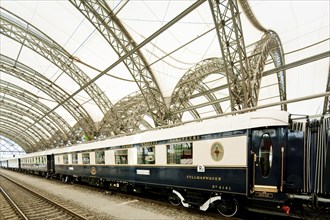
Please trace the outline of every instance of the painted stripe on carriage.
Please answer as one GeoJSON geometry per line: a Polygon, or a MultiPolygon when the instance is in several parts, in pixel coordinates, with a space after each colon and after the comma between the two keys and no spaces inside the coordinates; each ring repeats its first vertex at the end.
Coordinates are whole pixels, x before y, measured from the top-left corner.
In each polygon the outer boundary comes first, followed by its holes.
{"type": "Polygon", "coordinates": [[[150,175],[150,170],[141,170],[137,169],[136,171],[137,175],[150,175]]]}

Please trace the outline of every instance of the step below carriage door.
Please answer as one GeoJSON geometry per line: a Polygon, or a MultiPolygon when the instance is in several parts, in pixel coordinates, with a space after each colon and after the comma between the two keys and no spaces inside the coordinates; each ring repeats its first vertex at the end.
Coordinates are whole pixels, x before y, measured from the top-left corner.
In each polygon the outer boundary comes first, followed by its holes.
{"type": "Polygon", "coordinates": [[[280,186],[281,178],[282,155],[280,143],[280,139],[277,134],[278,129],[272,128],[265,129],[258,129],[252,130],[252,149],[254,158],[252,163],[253,175],[253,192],[262,192],[277,193],[280,186]]]}

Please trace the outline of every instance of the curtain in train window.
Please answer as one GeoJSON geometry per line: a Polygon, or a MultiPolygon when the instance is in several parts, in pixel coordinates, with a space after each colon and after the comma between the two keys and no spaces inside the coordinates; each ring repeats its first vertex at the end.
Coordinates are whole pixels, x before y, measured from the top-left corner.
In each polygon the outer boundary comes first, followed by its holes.
{"type": "Polygon", "coordinates": [[[72,156],[72,164],[78,164],[78,154],[77,153],[73,153],[72,156]]]}
{"type": "Polygon", "coordinates": [[[90,154],[88,153],[83,153],[82,156],[82,160],[83,164],[90,164],[90,154]]]}
{"type": "Polygon", "coordinates": [[[137,153],[138,157],[137,160],[138,164],[155,164],[155,147],[153,146],[151,147],[140,147],[137,149],[137,153]]]}
{"type": "Polygon", "coordinates": [[[63,162],[64,164],[68,164],[68,155],[66,154],[67,155],[63,155],[63,162]]]}
{"type": "Polygon", "coordinates": [[[95,158],[96,164],[105,164],[105,159],[104,155],[105,155],[104,151],[96,151],[95,154],[95,158]]]}
{"type": "Polygon", "coordinates": [[[115,163],[118,164],[128,164],[128,151],[126,150],[117,150],[115,153],[115,163]]]}
{"type": "Polygon", "coordinates": [[[191,164],[193,163],[192,152],[192,143],[175,143],[177,144],[173,144],[167,145],[167,164],[191,164]]]}
{"type": "Polygon", "coordinates": [[[267,133],[265,133],[262,137],[259,149],[260,167],[262,176],[264,177],[268,177],[272,164],[273,155],[272,148],[272,144],[270,135],[267,133]]]}

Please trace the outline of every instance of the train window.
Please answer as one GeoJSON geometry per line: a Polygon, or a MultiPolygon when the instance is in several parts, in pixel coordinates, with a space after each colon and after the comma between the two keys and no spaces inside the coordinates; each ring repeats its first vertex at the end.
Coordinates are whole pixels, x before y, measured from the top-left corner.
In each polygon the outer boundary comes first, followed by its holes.
{"type": "Polygon", "coordinates": [[[128,164],[128,151],[126,150],[118,150],[116,151],[115,152],[115,163],[118,164],[128,164]]]}
{"type": "Polygon", "coordinates": [[[139,147],[137,150],[137,160],[138,164],[155,164],[155,147],[153,146],[151,147],[139,147]]]}
{"type": "Polygon", "coordinates": [[[72,156],[72,164],[78,164],[78,154],[77,153],[73,153],[72,156]]]}
{"type": "Polygon", "coordinates": [[[105,157],[104,157],[105,155],[104,151],[96,151],[95,154],[95,158],[96,164],[105,164],[105,157]]]}
{"type": "Polygon", "coordinates": [[[88,153],[82,153],[82,160],[83,164],[90,164],[90,154],[88,153]]]}
{"type": "Polygon", "coordinates": [[[262,135],[259,151],[260,165],[261,173],[263,177],[268,177],[272,164],[272,159],[273,155],[272,148],[272,144],[270,135],[267,133],[266,133],[262,135]]]}
{"type": "Polygon", "coordinates": [[[67,155],[63,155],[63,162],[64,164],[68,164],[68,155],[66,154],[67,155]]]}
{"type": "Polygon", "coordinates": [[[177,144],[173,144],[167,145],[167,164],[191,164],[193,163],[192,156],[192,150],[193,144],[191,143],[181,143],[177,144]]]}

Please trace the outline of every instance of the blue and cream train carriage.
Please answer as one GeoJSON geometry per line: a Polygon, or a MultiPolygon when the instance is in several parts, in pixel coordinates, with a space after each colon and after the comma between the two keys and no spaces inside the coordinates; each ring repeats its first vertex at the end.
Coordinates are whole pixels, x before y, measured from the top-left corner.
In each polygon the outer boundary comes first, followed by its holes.
{"type": "Polygon", "coordinates": [[[318,146],[306,147],[306,132],[294,130],[287,111],[259,111],[238,115],[206,120],[199,122],[182,125],[176,127],[160,129],[99,141],[83,143],[68,147],[30,154],[20,158],[21,169],[35,171],[54,175],[66,181],[81,181],[110,188],[115,190],[136,192],[153,191],[161,192],[169,195],[170,202],[175,205],[181,205],[206,210],[213,204],[223,216],[233,216],[238,210],[239,204],[243,206],[256,207],[261,203],[263,207],[268,206],[278,211],[283,209],[287,214],[295,201],[308,202],[317,195],[318,203],[323,207],[329,207],[330,177],[330,161],[330,150],[326,151],[330,141],[327,137],[330,133],[325,127],[323,132],[327,141],[323,147],[325,155],[317,163],[322,165],[315,165],[309,159],[318,158],[319,150],[318,146]]]}

